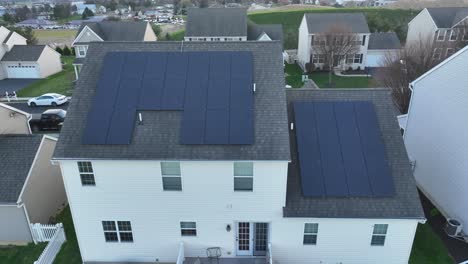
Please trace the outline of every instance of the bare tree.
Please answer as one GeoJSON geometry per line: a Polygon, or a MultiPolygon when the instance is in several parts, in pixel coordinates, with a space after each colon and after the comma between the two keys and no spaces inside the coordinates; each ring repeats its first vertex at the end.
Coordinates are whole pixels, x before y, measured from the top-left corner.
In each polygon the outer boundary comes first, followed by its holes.
{"type": "Polygon", "coordinates": [[[312,53],[311,63],[313,63],[313,56],[323,56],[325,68],[327,67],[329,71],[329,84],[331,84],[332,73],[335,66],[346,64],[346,58],[357,53],[360,49],[361,43],[362,41],[360,35],[353,33],[347,25],[340,24],[336,24],[331,26],[328,30],[322,33],[315,34],[312,41],[312,53]]]}
{"type": "Polygon", "coordinates": [[[409,88],[409,83],[415,80],[436,65],[441,61],[441,57],[434,56],[434,41],[427,39],[429,40],[421,40],[416,44],[410,45],[401,50],[396,53],[388,53],[383,61],[379,70],[375,76],[379,83],[384,86],[391,89],[393,100],[401,113],[407,113],[411,95],[411,92],[409,88]]]}

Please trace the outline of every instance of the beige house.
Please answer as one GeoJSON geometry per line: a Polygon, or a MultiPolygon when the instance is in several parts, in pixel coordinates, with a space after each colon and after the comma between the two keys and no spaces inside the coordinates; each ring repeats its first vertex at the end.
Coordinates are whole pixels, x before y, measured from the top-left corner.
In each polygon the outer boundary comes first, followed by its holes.
{"type": "Polygon", "coordinates": [[[52,216],[56,214],[67,202],[60,169],[50,161],[54,151],[57,139],[50,136],[32,135],[28,124],[29,114],[0,103],[0,217],[0,245],[11,244],[25,244],[33,241],[30,224],[36,223],[47,224],[52,216]]]}

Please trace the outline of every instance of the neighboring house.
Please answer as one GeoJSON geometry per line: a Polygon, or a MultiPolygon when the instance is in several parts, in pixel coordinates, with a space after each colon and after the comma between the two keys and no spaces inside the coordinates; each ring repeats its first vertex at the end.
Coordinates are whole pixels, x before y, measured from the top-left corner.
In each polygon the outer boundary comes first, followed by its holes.
{"type": "Polygon", "coordinates": [[[468,94],[467,89],[468,77],[466,69],[468,68],[468,48],[467,46],[411,83],[412,94],[405,128],[403,123],[405,145],[414,167],[413,173],[419,188],[427,196],[446,218],[456,218],[463,224],[464,234],[468,235],[468,205],[465,192],[468,187],[468,166],[467,162],[468,152],[468,143],[466,133],[468,125],[464,120],[468,113],[468,94]]]}
{"type": "Polygon", "coordinates": [[[45,78],[61,71],[62,70],[61,55],[53,49],[46,45],[14,45],[11,50],[4,55],[0,62],[0,64],[3,68],[7,78],[27,78],[31,79],[39,78],[37,79],[45,78]]]}
{"type": "Polygon", "coordinates": [[[247,9],[243,8],[190,8],[188,11],[188,15],[186,27],[186,32],[184,38],[185,41],[239,41],[256,40],[261,41],[282,40],[282,25],[259,25],[252,23],[248,23],[247,14],[247,9]]]}
{"type": "Polygon", "coordinates": [[[107,262],[118,263],[151,262],[174,263],[178,257],[185,257],[185,264],[195,263],[197,257],[206,257],[208,247],[218,247],[210,252],[222,254],[219,263],[266,263],[266,256],[271,256],[274,263],[353,263],[357,264],[392,263],[408,263],[416,227],[424,218],[410,166],[396,120],[396,112],[388,90],[298,90],[285,92],[281,42],[276,41],[248,41],[244,42],[168,42],[134,43],[122,42],[92,43],[71,103],[52,161],[59,164],[62,171],[83,263],[107,262]],[[308,160],[307,151],[318,151],[317,146],[307,146],[306,152],[296,151],[299,130],[308,142],[319,142],[326,147],[321,156],[322,162],[333,166],[300,172],[298,159],[307,164],[318,164],[308,160]],[[332,116],[329,106],[320,107],[327,101],[357,101],[366,107],[357,109],[362,125],[359,135],[354,119],[359,116],[340,107],[340,115],[332,116]],[[303,113],[311,122],[300,123],[294,116],[292,105],[300,101],[318,104],[319,113],[303,113]],[[320,122],[320,137],[303,129],[320,122]],[[322,187],[326,189],[323,193],[309,193],[322,187]],[[334,121],[343,117],[343,125],[334,121]],[[295,123],[291,132],[289,123],[295,123]]]}
{"type": "Polygon", "coordinates": [[[59,27],[59,26],[57,23],[57,22],[44,19],[29,19],[22,21],[15,24],[16,27],[28,27],[36,29],[55,29],[59,27]]]}
{"type": "MultiPolygon", "coordinates": [[[[26,45],[28,41],[24,37],[13,31],[11,31],[5,27],[1,26],[0,27],[0,61],[6,53],[9,52],[14,45],[26,45]]],[[[5,69],[0,65],[0,80],[4,79],[7,77],[5,69]]]]}
{"type": "Polygon", "coordinates": [[[75,50],[76,58],[73,64],[74,66],[76,80],[78,79],[79,73],[83,64],[84,59],[86,56],[88,47],[91,42],[114,41],[126,41],[130,42],[135,41],[156,41],[157,37],[152,28],[150,23],[146,22],[129,22],[101,21],[103,22],[82,23],[72,44],[75,50]]]}
{"type": "Polygon", "coordinates": [[[408,31],[406,45],[427,46],[434,49],[433,52],[433,56],[435,60],[439,60],[450,57],[453,54],[458,50],[468,44],[468,7],[445,7],[441,8],[426,8],[422,11],[412,20],[408,23],[408,31]]]}
{"type": "Polygon", "coordinates": [[[348,54],[345,58],[343,54],[337,54],[338,58],[334,61],[334,67],[339,66],[347,69],[350,67],[354,69],[360,68],[365,69],[369,41],[370,33],[366,19],[363,13],[311,13],[309,14],[304,14],[302,21],[299,28],[298,51],[298,63],[304,70],[306,63],[313,63],[316,68],[323,68],[326,60],[325,55],[320,50],[319,46],[325,43],[319,39],[331,34],[336,30],[340,30],[353,35],[357,42],[355,46],[359,46],[355,54],[348,54]]]}
{"type": "Polygon", "coordinates": [[[30,114],[5,104],[0,103],[0,135],[8,134],[12,135],[15,134],[31,134],[31,130],[29,125],[29,121],[31,118],[30,114]]]}
{"type": "Polygon", "coordinates": [[[397,34],[393,32],[387,33],[371,33],[369,40],[367,57],[366,62],[366,67],[382,67],[386,59],[396,58],[401,48],[401,45],[399,40],[397,34]]]}

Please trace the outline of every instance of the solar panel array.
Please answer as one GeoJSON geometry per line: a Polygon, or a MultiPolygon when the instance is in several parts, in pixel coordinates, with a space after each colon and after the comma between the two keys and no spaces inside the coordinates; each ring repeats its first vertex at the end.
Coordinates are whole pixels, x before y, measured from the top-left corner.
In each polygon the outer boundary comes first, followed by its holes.
{"type": "Polygon", "coordinates": [[[319,197],[389,197],[394,195],[393,179],[385,155],[385,148],[381,136],[377,118],[372,103],[365,101],[355,101],[351,102],[294,102],[294,110],[300,171],[303,191],[304,196],[319,197]]]}
{"type": "Polygon", "coordinates": [[[101,73],[88,117],[83,139],[83,144],[130,144],[138,111],[153,111],[176,110],[183,111],[180,144],[253,144],[254,138],[253,115],[253,58],[251,52],[112,52],[105,55],[101,73]]]}

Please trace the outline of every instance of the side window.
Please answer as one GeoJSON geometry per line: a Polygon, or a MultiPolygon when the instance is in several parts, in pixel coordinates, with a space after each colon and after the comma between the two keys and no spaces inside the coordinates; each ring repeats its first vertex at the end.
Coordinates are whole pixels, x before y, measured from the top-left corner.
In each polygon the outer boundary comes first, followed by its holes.
{"type": "Polygon", "coordinates": [[[318,223],[305,223],[304,228],[303,244],[306,245],[316,245],[317,243],[318,227],[318,223]]]}
{"type": "Polygon", "coordinates": [[[178,162],[161,162],[161,170],[163,185],[163,190],[168,191],[182,191],[181,176],[180,163],[178,162]]]}
{"type": "Polygon", "coordinates": [[[81,162],[77,162],[81,180],[82,186],[95,186],[95,181],[94,174],[93,170],[92,163],[87,161],[79,161],[81,162]]]}
{"type": "Polygon", "coordinates": [[[373,228],[373,232],[371,241],[371,245],[374,246],[384,246],[387,232],[388,228],[388,224],[375,224],[373,228]]]}
{"type": "Polygon", "coordinates": [[[253,162],[234,162],[234,191],[253,191],[253,162]]]}
{"type": "Polygon", "coordinates": [[[107,242],[133,242],[133,235],[130,221],[102,221],[103,230],[106,243],[107,242]]]}
{"type": "Polygon", "coordinates": [[[181,234],[183,236],[196,236],[197,234],[196,226],[196,222],[180,222],[181,234]]]}

